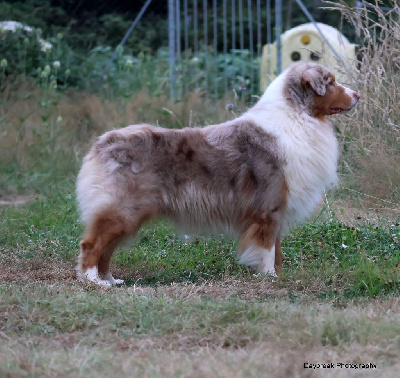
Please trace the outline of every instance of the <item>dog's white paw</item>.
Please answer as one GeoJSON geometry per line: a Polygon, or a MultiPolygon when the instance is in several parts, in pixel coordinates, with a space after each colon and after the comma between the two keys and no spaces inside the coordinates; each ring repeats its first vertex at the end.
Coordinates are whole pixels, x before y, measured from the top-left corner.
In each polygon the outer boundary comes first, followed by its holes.
{"type": "Polygon", "coordinates": [[[96,279],[98,280],[91,281],[98,285],[104,287],[111,287],[112,285],[109,281],[100,279],[96,279]]]}
{"type": "Polygon", "coordinates": [[[97,267],[94,267],[87,270],[87,271],[83,273],[77,267],[77,272],[78,280],[82,282],[93,283],[99,286],[106,287],[110,287],[113,285],[107,280],[103,279],[99,276],[97,267]]]}
{"type": "Polygon", "coordinates": [[[276,278],[278,277],[275,271],[275,269],[271,270],[268,270],[256,273],[257,274],[253,274],[253,276],[258,278],[267,277],[276,278]]]}
{"type": "Polygon", "coordinates": [[[124,283],[124,280],[120,279],[117,279],[112,276],[111,272],[109,272],[103,275],[100,275],[100,277],[101,279],[106,281],[109,282],[110,285],[119,285],[124,283]]]}
{"type": "Polygon", "coordinates": [[[120,279],[116,279],[112,276],[111,272],[104,274],[99,274],[97,267],[90,268],[83,274],[77,266],[77,276],[79,281],[84,282],[93,283],[100,286],[105,287],[110,287],[114,285],[120,285],[124,283],[124,280],[120,279]]]}
{"type": "Polygon", "coordinates": [[[263,272],[264,275],[274,277],[272,278],[276,278],[279,276],[276,273],[275,269],[271,270],[269,270],[265,272],[263,272]]]}

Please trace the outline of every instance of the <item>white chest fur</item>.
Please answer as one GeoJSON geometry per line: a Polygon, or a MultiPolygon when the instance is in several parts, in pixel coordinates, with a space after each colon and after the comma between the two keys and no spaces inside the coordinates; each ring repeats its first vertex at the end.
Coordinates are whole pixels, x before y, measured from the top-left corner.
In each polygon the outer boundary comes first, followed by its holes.
{"type": "Polygon", "coordinates": [[[334,186],[337,182],[338,143],[330,123],[321,121],[306,114],[296,114],[289,112],[285,108],[275,106],[276,110],[273,114],[273,119],[266,119],[262,112],[247,112],[241,118],[253,121],[267,132],[276,136],[283,165],[283,169],[288,186],[288,203],[286,215],[283,224],[283,230],[310,215],[321,200],[324,189],[334,186]]]}
{"type": "MultiPolygon", "coordinates": [[[[287,213],[285,219],[287,227],[309,216],[321,200],[324,189],[335,186],[338,180],[337,175],[338,145],[337,140],[330,124],[313,119],[311,121],[308,119],[304,127],[296,127],[296,130],[289,130],[283,129],[279,139],[285,160],[284,169],[285,177],[289,187],[287,213]]],[[[298,125],[302,125],[302,120],[298,119],[298,125]]]]}

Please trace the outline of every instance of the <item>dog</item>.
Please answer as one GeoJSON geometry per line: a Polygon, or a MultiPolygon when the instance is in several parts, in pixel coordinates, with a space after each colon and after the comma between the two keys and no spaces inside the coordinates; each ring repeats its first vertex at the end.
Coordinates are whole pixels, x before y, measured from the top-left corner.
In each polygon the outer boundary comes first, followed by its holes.
{"type": "Polygon", "coordinates": [[[273,81],[257,103],[240,117],[225,123],[199,128],[167,129],[146,124],[134,125],[107,132],[100,136],[84,160],[77,181],[77,197],[82,221],[85,226],[77,268],[78,279],[104,286],[122,284],[123,280],[113,278],[109,269],[110,259],[116,246],[126,238],[137,234],[142,224],[157,217],[167,217],[183,230],[224,231],[236,234],[239,239],[237,254],[240,262],[263,273],[275,275],[282,270],[281,235],[291,226],[307,217],[321,200],[324,189],[335,186],[337,178],[338,144],[331,124],[325,116],[350,111],[358,102],[360,94],[337,83],[333,74],[321,65],[311,62],[300,62],[291,66],[273,81]]]}

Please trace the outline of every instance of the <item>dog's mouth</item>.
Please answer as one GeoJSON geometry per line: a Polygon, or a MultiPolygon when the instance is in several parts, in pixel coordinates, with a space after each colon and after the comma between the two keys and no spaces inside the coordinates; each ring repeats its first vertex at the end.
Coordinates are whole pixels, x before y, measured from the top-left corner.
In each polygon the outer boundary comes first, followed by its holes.
{"type": "Polygon", "coordinates": [[[350,111],[352,109],[338,108],[331,107],[330,109],[330,113],[331,115],[334,114],[339,114],[341,113],[350,111]]]}

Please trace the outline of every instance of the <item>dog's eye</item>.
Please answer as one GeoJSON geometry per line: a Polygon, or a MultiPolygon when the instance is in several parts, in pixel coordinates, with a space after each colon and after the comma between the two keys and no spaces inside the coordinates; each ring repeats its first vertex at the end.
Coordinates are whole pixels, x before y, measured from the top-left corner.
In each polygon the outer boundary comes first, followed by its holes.
{"type": "Polygon", "coordinates": [[[335,82],[333,81],[331,81],[327,84],[334,86],[335,84],[335,82]]]}

